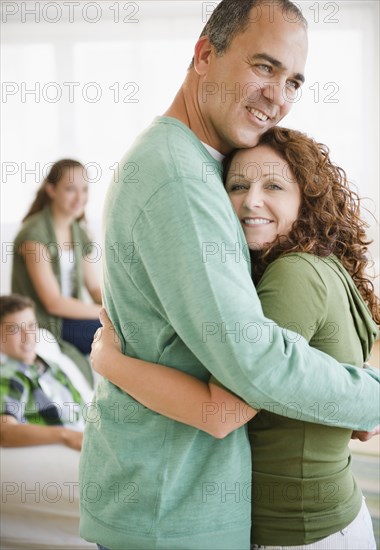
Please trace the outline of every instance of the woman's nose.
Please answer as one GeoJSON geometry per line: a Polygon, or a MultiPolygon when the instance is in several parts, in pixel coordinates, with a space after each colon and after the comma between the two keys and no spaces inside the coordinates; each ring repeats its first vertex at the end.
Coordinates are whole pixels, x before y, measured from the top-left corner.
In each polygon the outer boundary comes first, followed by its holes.
{"type": "Polygon", "coordinates": [[[252,209],[256,207],[260,207],[263,206],[264,202],[264,198],[262,193],[260,190],[251,188],[249,192],[247,194],[244,201],[243,205],[248,209],[252,209]]]}

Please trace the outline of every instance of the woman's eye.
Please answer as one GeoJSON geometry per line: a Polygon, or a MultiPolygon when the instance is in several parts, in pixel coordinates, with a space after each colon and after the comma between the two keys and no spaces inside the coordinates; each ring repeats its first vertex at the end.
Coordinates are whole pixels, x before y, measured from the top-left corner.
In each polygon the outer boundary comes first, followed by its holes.
{"type": "Polygon", "coordinates": [[[247,186],[243,184],[233,184],[228,187],[227,192],[230,193],[236,191],[247,190],[247,186]]]}
{"type": "Polygon", "coordinates": [[[267,188],[270,190],[282,190],[282,187],[277,184],[273,183],[269,184],[268,184],[267,188]]]}

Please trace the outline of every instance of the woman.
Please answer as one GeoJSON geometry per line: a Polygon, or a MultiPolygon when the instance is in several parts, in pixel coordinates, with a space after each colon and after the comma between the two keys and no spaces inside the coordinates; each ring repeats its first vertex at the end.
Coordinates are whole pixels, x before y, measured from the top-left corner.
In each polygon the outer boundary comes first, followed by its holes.
{"type": "Polygon", "coordinates": [[[84,355],[89,354],[94,333],[99,326],[98,319],[101,301],[101,292],[96,273],[91,258],[92,244],[81,223],[84,219],[84,209],[88,199],[88,183],[84,176],[84,167],[80,162],[70,159],[63,159],[53,165],[38,191],[35,199],[23,220],[23,224],[14,241],[14,257],[12,275],[12,292],[28,296],[36,303],[37,320],[41,328],[49,329],[57,339],[63,352],[72,358],[92,385],[93,379],[91,369],[84,355]],[[94,303],[87,303],[81,299],[84,286],[88,291],[94,303]]]}
{"type": "MultiPolygon", "coordinates": [[[[356,195],[350,190],[344,171],[330,161],[327,148],[298,132],[281,128],[274,128],[263,136],[255,149],[237,151],[226,162],[226,189],[244,230],[251,253],[253,276],[265,315],[284,328],[289,339],[305,337],[311,345],[344,362],[361,367],[368,358],[372,345],[378,334],[376,323],[380,323],[379,302],[365,273],[367,242],[356,195]]],[[[279,548],[296,546],[300,548],[371,549],[376,547],[370,517],[351,472],[348,444],[352,434],[350,430],[334,428],[334,402],[328,410],[319,410],[317,402],[309,405],[315,413],[331,419],[331,427],[297,421],[297,403],[289,404],[288,411],[264,410],[258,412],[212,381],[208,385],[179,371],[121,355],[109,329],[93,344],[92,363],[97,371],[146,406],[155,411],[222,438],[249,420],[248,430],[253,457],[252,544],[261,548],[279,548]]],[[[113,328],[103,312],[101,317],[108,328],[113,328]]]]}

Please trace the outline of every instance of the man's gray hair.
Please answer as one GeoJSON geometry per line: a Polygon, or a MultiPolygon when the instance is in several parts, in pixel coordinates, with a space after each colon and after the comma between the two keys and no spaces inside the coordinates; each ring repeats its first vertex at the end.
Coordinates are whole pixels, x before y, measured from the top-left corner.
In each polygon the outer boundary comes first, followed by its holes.
{"type": "MultiPolygon", "coordinates": [[[[307,28],[307,22],[298,6],[289,0],[222,0],[212,13],[209,19],[201,33],[200,37],[208,36],[211,43],[218,55],[222,55],[228,48],[235,36],[245,31],[251,21],[259,17],[264,9],[272,9],[275,7],[282,9],[283,17],[288,21],[302,24],[307,28]],[[254,18],[250,16],[251,9],[256,7],[258,8],[254,18]]],[[[194,58],[190,66],[193,67],[194,58]]]]}

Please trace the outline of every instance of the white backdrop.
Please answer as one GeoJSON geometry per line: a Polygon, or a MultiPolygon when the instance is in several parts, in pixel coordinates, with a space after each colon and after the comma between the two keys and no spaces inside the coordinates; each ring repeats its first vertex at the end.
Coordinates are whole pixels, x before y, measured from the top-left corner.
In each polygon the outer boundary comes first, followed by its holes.
{"type": "MultiPolygon", "coordinates": [[[[97,0],[93,2],[82,1],[2,2],[2,89],[1,108],[2,122],[1,147],[2,169],[1,197],[2,231],[2,292],[9,292],[9,275],[11,260],[7,247],[49,164],[66,156],[77,158],[88,165],[91,182],[87,215],[97,240],[104,196],[115,166],[138,132],[169,106],[184,77],[197,38],[216,2],[187,1],[183,0],[129,2],[97,0]]],[[[305,131],[330,147],[333,159],[346,170],[362,196],[369,197],[365,204],[379,220],[379,112],[378,108],[379,88],[379,0],[343,0],[334,2],[314,1],[297,1],[309,23],[310,50],[303,94],[283,124],[305,131]]],[[[377,262],[379,257],[378,224],[369,216],[371,236],[377,240],[370,251],[377,262]]]]}

